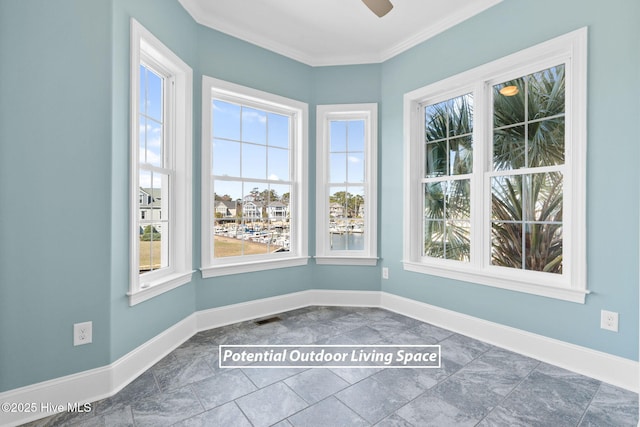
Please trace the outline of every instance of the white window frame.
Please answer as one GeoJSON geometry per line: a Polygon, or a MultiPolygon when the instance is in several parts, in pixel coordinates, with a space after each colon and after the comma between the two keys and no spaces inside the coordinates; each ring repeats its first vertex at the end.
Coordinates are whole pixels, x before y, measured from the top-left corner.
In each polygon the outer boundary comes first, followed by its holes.
{"type": "Polygon", "coordinates": [[[192,69],[135,19],[131,19],[130,30],[131,87],[130,114],[130,268],[129,304],[133,306],[191,281],[193,272],[192,263],[192,175],[191,165],[192,147],[192,69]],[[167,237],[168,243],[168,267],[152,272],[139,274],[139,119],[140,85],[139,68],[142,63],[162,73],[165,78],[164,111],[164,134],[165,140],[163,153],[167,167],[171,172],[168,189],[169,199],[169,232],[167,237]]]}
{"type": "Polygon", "coordinates": [[[357,104],[318,105],[316,112],[316,145],[316,251],[315,260],[317,264],[358,265],[375,266],[378,260],[377,253],[377,149],[378,107],[376,103],[357,104]],[[330,249],[329,234],[329,162],[330,140],[330,123],[335,120],[364,120],[365,124],[364,151],[364,170],[365,174],[363,183],[365,198],[364,208],[365,212],[364,241],[364,250],[354,250],[334,251],[330,249]]]}
{"type": "Polygon", "coordinates": [[[575,302],[584,304],[587,293],[586,266],[586,183],[587,27],[575,31],[441,81],[405,94],[404,99],[404,228],[403,265],[405,270],[575,302]],[[490,182],[492,127],[492,85],[509,79],[526,75],[561,63],[565,64],[566,85],[565,100],[565,163],[563,167],[563,274],[555,274],[490,266],[490,237],[491,193],[490,182]],[[474,96],[473,171],[471,178],[471,261],[467,262],[422,257],[423,232],[422,180],[424,157],[424,113],[420,105],[435,103],[471,92],[474,96]]]}
{"type": "Polygon", "coordinates": [[[204,278],[306,265],[308,261],[308,152],[308,104],[303,102],[207,76],[203,76],[202,91],[202,262],[201,272],[204,278]],[[290,251],[286,252],[258,255],[249,255],[220,258],[213,258],[214,227],[215,207],[211,191],[212,137],[212,102],[214,98],[263,110],[291,116],[290,155],[291,183],[290,201],[291,217],[290,251]]]}

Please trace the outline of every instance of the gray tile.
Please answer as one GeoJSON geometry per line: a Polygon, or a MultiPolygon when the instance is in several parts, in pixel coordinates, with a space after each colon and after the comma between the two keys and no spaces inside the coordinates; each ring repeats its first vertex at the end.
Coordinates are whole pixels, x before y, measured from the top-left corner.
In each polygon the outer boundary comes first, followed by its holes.
{"type": "Polygon", "coordinates": [[[411,331],[414,333],[426,339],[435,340],[435,342],[441,341],[453,335],[453,332],[427,323],[422,323],[411,329],[411,331]]]}
{"type": "Polygon", "coordinates": [[[330,397],[290,417],[289,420],[294,427],[348,427],[367,426],[370,424],[334,397],[330,397]]]}
{"type": "Polygon", "coordinates": [[[430,392],[426,392],[417,398],[401,408],[395,413],[413,425],[423,427],[436,427],[453,426],[458,427],[475,426],[478,420],[461,411],[452,405],[436,397],[430,392]]]}
{"type": "Polygon", "coordinates": [[[155,394],[161,392],[151,371],[146,371],[125,387],[120,392],[109,398],[97,402],[93,405],[97,414],[109,412],[129,405],[135,401],[155,394]]]}
{"type": "Polygon", "coordinates": [[[374,425],[377,427],[414,427],[409,422],[397,414],[393,414],[374,425]]]}
{"type": "Polygon", "coordinates": [[[516,376],[523,378],[527,375],[541,363],[539,361],[510,351],[500,348],[494,347],[482,355],[479,359],[484,362],[499,369],[509,371],[516,376]]]}
{"type": "Polygon", "coordinates": [[[223,404],[250,393],[257,389],[253,383],[248,379],[242,371],[237,369],[231,370],[222,369],[219,373],[206,379],[192,384],[191,387],[202,404],[207,410],[223,404]]]}
{"type": "Polygon", "coordinates": [[[349,383],[354,384],[368,377],[381,371],[386,368],[330,368],[331,371],[349,383]]]}
{"type": "Polygon", "coordinates": [[[241,409],[255,427],[264,427],[269,426],[286,418],[307,407],[307,403],[290,389],[283,382],[279,382],[240,398],[236,402],[241,409]]]}
{"type": "Polygon", "coordinates": [[[287,420],[283,420],[277,423],[272,425],[271,427],[293,427],[293,425],[287,420]]]}
{"type": "Polygon", "coordinates": [[[458,334],[454,334],[440,342],[441,348],[441,356],[453,361],[461,365],[465,365],[485,352],[492,348],[492,346],[486,343],[458,334]]]}
{"type": "Polygon", "coordinates": [[[597,392],[581,422],[579,427],[602,427],[606,426],[619,427],[635,427],[638,423],[638,394],[606,384],[602,384],[597,392]]]}
{"type": "Polygon", "coordinates": [[[339,399],[363,418],[371,423],[376,423],[392,413],[397,409],[406,403],[408,399],[396,393],[389,387],[370,378],[368,378],[339,392],[335,396],[339,399]]]}
{"type": "MultiPolygon", "coordinates": [[[[433,396],[457,409],[468,416],[472,419],[480,420],[503,399],[504,396],[493,391],[492,389],[498,386],[504,387],[504,380],[499,377],[493,378],[491,375],[497,372],[495,369],[478,369],[478,366],[473,366],[469,365],[464,367],[458,372],[433,388],[429,394],[433,396]]],[[[510,386],[512,388],[520,381],[518,380],[510,386]]],[[[486,366],[479,366],[482,368],[486,366]]]]}
{"type": "Polygon", "coordinates": [[[223,405],[175,424],[175,427],[198,427],[221,426],[246,427],[252,427],[251,424],[234,402],[230,402],[223,405]]]}
{"type": "Polygon", "coordinates": [[[393,344],[430,344],[435,342],[425,343],[424,340],[419,335],[415,334],[401,321],[394,318],[387,317],[382,319],[369,323],[368,327],[378,332],[382,337],[384,341],[393,344]]]}
{"type": "Polygon", "coordinates": [[[176,357],[153,367],[151,371],[154,375],[162,391],[168,391],[177,389],[189,384],[209,377],[213,375],[214,371],[207,360],[207,358],[178,358],[176,357]]]}
{"type": "MultiPolygon", "coordinates": [[[[488,392],[504,397],[514,389],[524,378],[529,373],[526,368],[519,371],[508,366],[506,359],[504,366],[500,366],[498,361],[494,359],[487,360],[482,357],[471,362],[449,378],[442,385],[448,384],[456,388],[468,388],[468,390],[458,390],[458,392],[468,392],[473,395],[488,392]]],[[[529,366],[535,366],[535,363],[529,366]]]]}
{"type": "Polygon", "coordinates": [[[406,316],[390,311],[389,310],[386,317],[392,319],[396,320],[403,324],[405,328],[410,329],[419,326],[425,322],[406,316]]]}
{"type": "Polygon", "coordinates": [[[97,416],[79,423],[72,423],[73,427],[133,427],[134,423],[131,408],[130,406],[124,406],[102,415],[98,415],[97,416]]]}
{"type": "Polygon", "coordinates": [[[132,406],[133,417],[136,427],[146,427],[144,426],[156,427],[167,426],[191,417],[204,411],[204,409],[191,389],[186,387],[174,391],[166,393],[157,394],[151,397],[137,401],[132,406]]]}
{"type": "Polygon", "coordinates": [[[289,378],[284,381],[290,388],[310,404],[315,403],[351,385],[328,369],[317,368],[306,371],[289,378]]]}
{"type": "Polygon", "coordinates": [[[262,388],[300,373],[306,369],[298,368],[241,368],[244,373],[258,388],[262,388]]]}
{"type": "Polygon", "coordinates": [[[332,334],[328,332],[328,328],[322,329],[322,326],[314,325],[313,327],[309,326],[301,326],[295,329],[291,328],[272,337],[266,340],[266,344],[276,345],[274,344],[287,345],[309,345],[332,334]]]}
{"type": "Polygon", "coordinates": [[[369,345],[381,343],[384,341],[385,337],[378,331],[368,326],[361,326],[361,327],[351,330],[339,336],[344,337],[349,341],[348,344],[361,345],[369,345]]]}
{"type": "Polygon", "coordinates": [[[429,369],[397,369],[389,368],[373,375],[371,378],[388,387],[395,392],[409,400],[413,399],[438,383],[429,372],[428,374],[429,369]]]}
{"type": "Polygon", "coordinates": [[[62,412],[43,418],[25,424],[22,426],[33,427],[51,427],[66,426],[76,424],[83,422],[88,423],[95,423],[100,421],[96,418],[96,414],[93,410],[89,412],[62,412]]]}
{"type": "Polygon", "coordinates": [[[577,377],[567,375],[551,376],[535,370],[493,411],[487,416],[485,425],[499,425],[556,426],[577,425],[598,388],[598,382],[594,380],[584,381],[577,377]],[[572,377],[578,381],[566,380],[572,377]]]}

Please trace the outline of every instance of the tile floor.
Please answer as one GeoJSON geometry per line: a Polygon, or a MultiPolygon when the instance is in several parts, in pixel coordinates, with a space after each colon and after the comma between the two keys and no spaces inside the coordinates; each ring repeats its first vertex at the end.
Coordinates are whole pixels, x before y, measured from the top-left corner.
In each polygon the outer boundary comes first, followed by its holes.
{"type": "Polygon", "coordinates": [[[30,426],[228,426],[234,427],[349,426],[542,426],[546,427],[579,426],[616,427],[637,426],[639,395],[434,326],[381,309],[337,307],[309,307],[281,314],[281,321],[261,325],[245,322],[198,333],[114,396],[94,403],[92,412],[80,415],[61,414],[31,423],[30,426]],[[218,360],[218,344],[322,344],[440,344],[442,349],[442,367],[438,369],[344,369],[332,368],[296,369],[219,369],[218,360]]]}

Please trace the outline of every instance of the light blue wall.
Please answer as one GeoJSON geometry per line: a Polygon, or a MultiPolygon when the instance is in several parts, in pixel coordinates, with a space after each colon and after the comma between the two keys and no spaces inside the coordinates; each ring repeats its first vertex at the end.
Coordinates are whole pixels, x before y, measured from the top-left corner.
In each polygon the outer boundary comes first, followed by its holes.
{"type": "Polygon", "coordinates": [[[110,8],[108,2],[29,0],[31,1],[0,1],[0,391],[104,365],[109,363],[110,308],[108,303],[110,282],[109,254],[111,109],[110,51],[111,47],[110,8]],[[94,343],[76,348],[72,347],[72,324],[88,320],[94,321],[94,343]]]}
{"type": "Polygon", "coordinates": [[[0,277],[0,391],[107,365],[197,310],[314,288],[382,290],[635,360],[638,346],[638,140],[630,128],[640,115],[638,94],[639,60],[639,5],[625,1],[622,9],[604,9],[596,1],[532,2],[509,0],[381,65],[312,68],[196,24],[175,0],[17,0],[0,2],[0,277]],[[203,280],[197,271],[192,283],[131,308],[125,295],[128,283],[129,17],[135,17],[194,69],[194,257],[194,270],[200,266],[200,168],[201,78],[204,74],[307,102],[310,107],[310,254],[314,254],[315,202],[315,108],[316,104],[380,102],[379,183],[381,264],[390,268],[390,280],[380,281],[380,267],[334,267],[314,265],[203,280]],[[401,271],[402,248],[402,95],[406,92],[585,25],[590,27],[589,74],[588,235],[589,288],[593,291],[585,306],[401,271]],[[94,343],[79,347],[72,347],[72,323],[94,321],[94,343]],[[616,334],[598,329],[600,308],[620,312],[620,332],[616,334]]]}
{"type": "Polygon", "coordinates": [[[638,356],[638,154],[638,136],[629,127],[640,118],[639,78],[640,2],[613,2],[608,8],[597,1],[557,1],[547,0],[532,2],[507,0],[478,16],[384,63],[382,71],[382,159],[382,254],[385,266],[390,267],[390,280],[382,280],[382,290],[499,323],[635,360],[638,356]],[[584,26],[589,26],[587,203],[588,241],[588,287],[593,293],[583,305],[402,271],[402,223],[394,219],[402,202],[402,97],[405,93],[584,26]],[[620,312],[620,332],[614,333],[599,329],[600,309],[620,312]]]}

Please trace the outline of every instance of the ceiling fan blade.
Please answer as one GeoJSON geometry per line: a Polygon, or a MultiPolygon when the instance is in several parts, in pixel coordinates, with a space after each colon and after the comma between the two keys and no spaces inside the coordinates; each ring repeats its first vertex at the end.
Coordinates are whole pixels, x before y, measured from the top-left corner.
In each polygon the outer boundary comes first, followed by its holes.
{"type": "Polygon", "coordinates": [[[393,8],[393,4],[388,0],[362,0],[365,5],[374,13],[379,17],[383,17],[385,15],[393,8]]]}

